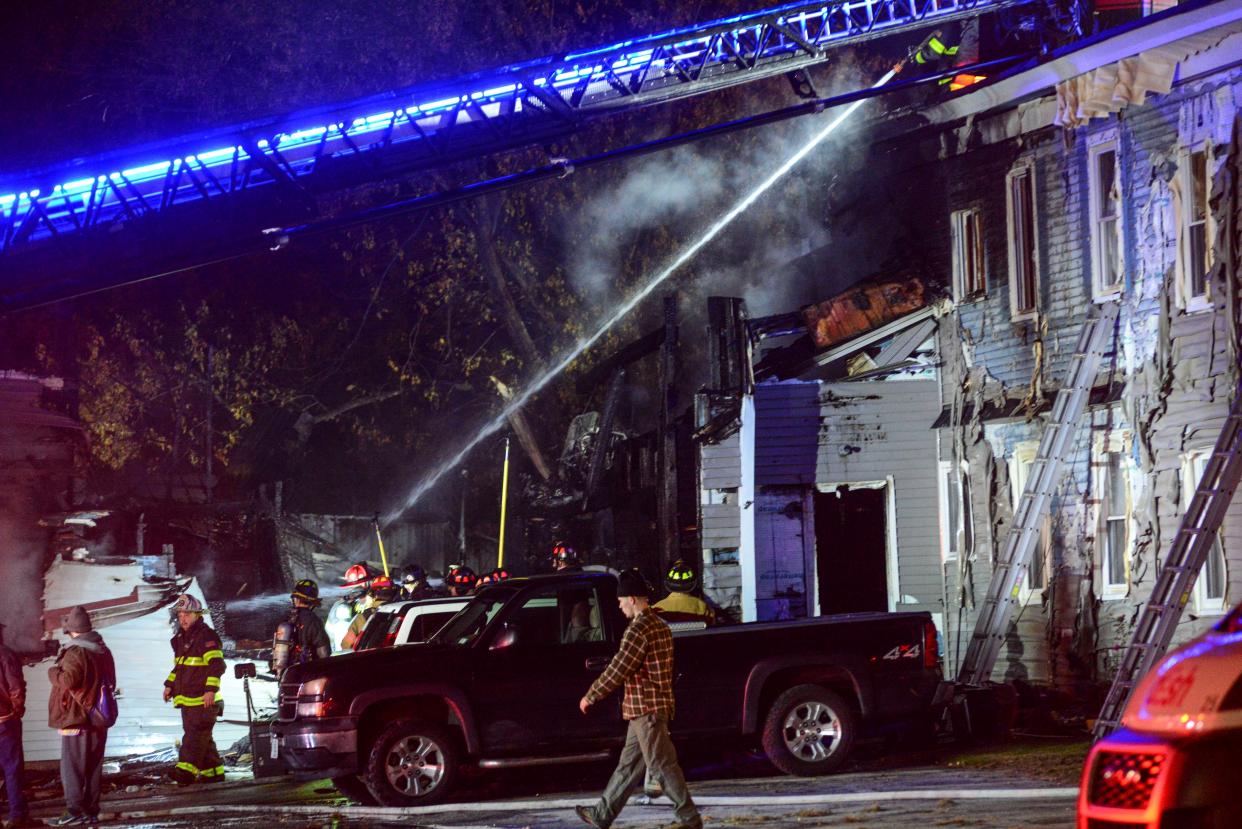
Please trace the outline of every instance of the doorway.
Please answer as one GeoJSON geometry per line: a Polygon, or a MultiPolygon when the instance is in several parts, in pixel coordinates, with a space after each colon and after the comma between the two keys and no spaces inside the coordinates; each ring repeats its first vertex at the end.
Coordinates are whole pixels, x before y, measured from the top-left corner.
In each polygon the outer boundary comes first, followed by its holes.
{"type": "Polygon", "coordinates": [[[887,520],[887,487],[851,487],[843,485],[829,492],[814,492],[815,551],[818,610],[819,615],[889,610],[887,520]]]}

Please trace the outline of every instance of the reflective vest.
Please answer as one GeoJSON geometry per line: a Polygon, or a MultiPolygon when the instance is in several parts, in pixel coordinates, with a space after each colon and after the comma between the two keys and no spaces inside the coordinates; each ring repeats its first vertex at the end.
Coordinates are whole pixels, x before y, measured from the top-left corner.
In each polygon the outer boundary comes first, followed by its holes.
{"type": "Polygon", "coordinates": [[[958,54],[959,47],[955,45],[950,47],[937,37],[933,36],[922,49],[917,52],[914,57],[915,62],[921,65],[938,63],[943,60],[950,60],[958,54]]]}
{"type": "Polygon", "coordinates": [[[218,693],[225,666],[221,643],[216,633],[199,618],[188,630],[178,630],[171,641],[174,658],[173,668],[164,684],[172,690],[174,706],[179,707],[195,707],[204,705],[204,694],[209,691],[218,693]]]}

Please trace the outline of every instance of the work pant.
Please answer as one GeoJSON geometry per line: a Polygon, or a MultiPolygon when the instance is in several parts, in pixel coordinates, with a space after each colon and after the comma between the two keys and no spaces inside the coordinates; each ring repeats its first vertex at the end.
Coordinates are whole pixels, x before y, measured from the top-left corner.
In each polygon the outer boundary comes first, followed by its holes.
{"type": "Polygon", "coordinates": [[[100,809],[101,775],[107,735],[107,730],[83,728],[75,735],[62,735],[61,759],[60,766],[67,812],[75,816],[97,817],[100,809]]]}
{"type": "Polygon", "coordinates": [[[701,826],[701,817],[691,798],[668,731],[668,718],[663,715],[645,715],[628,722],[627,736],[618,764],[601,797],[591,812],[596,826],[607,829],[617,817],[632,792],[643,780],[645,770],[649,767],[656,778],[663,782],[664,792],[673,803],[677,823],[701,826]]]}
{"type": "Polygon", "coordinates": [[[223,779],[224,771],[222,761],[213,739],[213,731],[217,716],[217,707],[213,706],[188,706],[181,709],[184,733],[179,753],[177,769],[203,782],[214,782],[213,778],[223,779]]]}
{"type": "Polygon", "coordinates": [[[4,777],[9,819],[16,821],[26,817],[29,812],[23,789],[24,782],[23,777],[24,758],[22,740],[22,723],[20,717],[14,716],[0,724],[0,762],[4,777]]]}

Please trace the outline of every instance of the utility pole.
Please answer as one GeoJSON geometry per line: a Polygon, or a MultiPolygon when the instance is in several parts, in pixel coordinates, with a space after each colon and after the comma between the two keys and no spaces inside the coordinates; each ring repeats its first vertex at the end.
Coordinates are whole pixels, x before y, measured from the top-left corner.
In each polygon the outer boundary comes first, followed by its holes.
{"type": "Polygon", "coordinates": [[[676,435],[677,390],[678,304],[677,295],[673,293],[664,297],[664,336],[660,351],[659,380],[661,395],[661,406],[659,418],[659,465],[657,519],[660,555],[659,567],[662,573],[679,555],[679,538],[676,435]]]}

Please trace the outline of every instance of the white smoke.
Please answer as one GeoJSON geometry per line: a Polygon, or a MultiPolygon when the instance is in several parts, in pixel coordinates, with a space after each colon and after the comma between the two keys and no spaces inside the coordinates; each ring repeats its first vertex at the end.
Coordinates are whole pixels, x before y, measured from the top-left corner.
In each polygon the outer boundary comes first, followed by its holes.
{"type": "Polygon", "coordinates": [[[0,510],[0,621],[5,625],[4,642],[14,650],[32,652],[42,649],[42,574],[46,538],[33,515],[20,515],[12,501],[0,510]]]}

